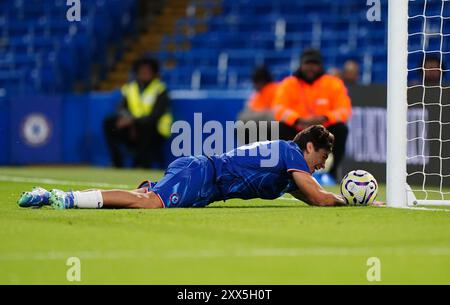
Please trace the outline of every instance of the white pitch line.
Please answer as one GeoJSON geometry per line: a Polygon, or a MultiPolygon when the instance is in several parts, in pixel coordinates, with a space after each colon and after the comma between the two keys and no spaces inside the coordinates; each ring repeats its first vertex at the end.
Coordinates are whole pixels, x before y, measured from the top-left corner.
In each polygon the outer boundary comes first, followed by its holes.
{"type": "Polygon", "coordinates": [[[450,209],[436,208],[420,207],[407,207],[406,209],[416,210],[427,211],[437,211],[437,212],[441,211],[446,212],[450,212],[450,209]]]}
{"type": "Polygon", "coordinates": [[[450,256],[450,247],[418,248],[385,247],[381,248],[347,248],[343,247],[339,248],[327,247],[314,247],[312,248],[266,248],[244,249],[225,251],[227,250],[210,250],[159,252],[152,252],[144,249],[140,251],[118,251],[114,250],[106,251],[82,251],[64,252],[52,251],[48,252],[26,253],[21,252],[17,253],[6,253],[0,254],[0,261],[13,261],[32,260],[36,261],[49,260],[65,260],[70,257],[77,257],[81,259],[107,259],[112,260],[121,259],[152,258],[167,258],[171,259],[190,258],[211,258],[270,257],[293,257],[316,256],[356,256],[389,255],[399,256],[408,255],[439,256],[450,256]]]}
{"type": "Polygon", "coordinates": [[[16,176],[0,175],[0,181],[23,183],[51,184],[58,185],[68,185],[66,186],[75,185],[82,185],[94,187],[114,188],[118,188],[129,189],[133,186],[122,184],[100,183],[96,182],[80,181],[74,181],[54,179],[45,178],[37,177],[24,177],[16,176]]]}

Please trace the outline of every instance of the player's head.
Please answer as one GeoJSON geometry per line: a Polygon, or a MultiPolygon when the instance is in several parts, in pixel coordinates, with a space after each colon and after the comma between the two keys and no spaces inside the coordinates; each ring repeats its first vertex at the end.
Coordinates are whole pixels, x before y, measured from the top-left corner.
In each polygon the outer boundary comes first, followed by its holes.
{"type": "Polygon", "coordinates": [[[318,170],[324,167],[329,154],[332,150],[334,142],[334,135],[321,125],[314,125],[305,129],[297,134],[293,140],[300,148],[303,151],[304,157],[311,171],[318,170]]]}
{"type": "Polygon", "coordinates": [[[159,72],[159,65],[157,60],[150,58],[142,58],[138,60],[134,63],[134,65],[133,70],[135,74],[137,82],[141,83],[142,84],[148,83],[158,76],[159,72]]]}
{"type": "Polygon", "coordinates": [[[254,87],[256,91],[260,91],[265,86],[273,81],[272,75],[271,74],[269,70],[264,66],[260,66],[255,69],[252,74],[252,82],[254,87]]]}
{"type": "Polygon", "coordinates": [[[319,50],[311,48],[308,48],[303,51],[300,58],[300,66],[299,71],[303,79],[308,82],[312,82],[319,77],[324,73],[323,66],[323,61],[322,56],[319,50]]]}

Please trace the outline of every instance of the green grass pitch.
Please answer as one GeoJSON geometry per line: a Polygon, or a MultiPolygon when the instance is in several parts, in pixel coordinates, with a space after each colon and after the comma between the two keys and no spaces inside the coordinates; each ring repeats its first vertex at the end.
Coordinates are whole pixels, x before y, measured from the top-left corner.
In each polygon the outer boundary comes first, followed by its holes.
{"type": "MultiPolygon", "coordinates": [[[[121,210],[80,210],[58,211],[49,208],[37,209],[21,209],[15,203],[20,193],[36,185],[48,188],[74,189],[132,187],[145,178],[158,179],[162,172],[84,168],[38,168],[34,167],[16,168],[2,167],[0,171],[0,284],[71,284],[66,278],[68,257],[78,257],[81,262],[81,284],[115,283],[147,284],[372,284],[366,278],[368,257],[380,258],[381,284],[394,284],[401,283],[450,284],[450,213],[445,211],[424,211],[367,207],[321,208],[307,206],[299,201],[278,199],[273,201],[259,200],[218,202],[201,209],[121,210]]],[[[384,199],[384,186],[380,190],[379,199],[384,199]]]]}

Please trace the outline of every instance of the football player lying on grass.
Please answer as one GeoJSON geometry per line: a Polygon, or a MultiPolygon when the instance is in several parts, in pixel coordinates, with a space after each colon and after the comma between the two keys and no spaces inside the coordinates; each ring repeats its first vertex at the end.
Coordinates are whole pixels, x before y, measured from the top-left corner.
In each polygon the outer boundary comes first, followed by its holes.
{"type": "Polygon", "coordinates": [[[321,125],[314,125],[298,133],[292,141],[283,140],[259,142],[240,147],[222,155],[180,157],[169,165],[163,177],[157,182],[144,181],[137,189],[131,191],[121,190],[111,190],[63,191],[54,189],[49,192],[42,188],[35,188],[30,192],[24,192],[17,202],[22,207],[39,207],[45,205],[50,205],[57,209],[86,208],[161,208],[184,207],[203,207],[213,202],[233,198],[250,199],[254,198],[275,199],[287,193],[308,204],[318,206],[342,206],[347,204],[341,196],[325,191],[311,175],[316,170],[323,168],[334,143],[334,136],[321,125]],[[263,166],[264,162],[268,162],[268,152],[276,160],[272,164],[263,166]]]}

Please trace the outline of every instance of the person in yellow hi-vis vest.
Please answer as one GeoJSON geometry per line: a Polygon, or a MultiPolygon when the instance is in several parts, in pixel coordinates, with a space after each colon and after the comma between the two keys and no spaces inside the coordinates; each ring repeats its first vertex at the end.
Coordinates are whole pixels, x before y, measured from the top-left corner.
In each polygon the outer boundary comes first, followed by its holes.
{"type": "Polygon", "coordinates": [[[104,124],[104,131],[114,167],[123,167],[123,158],[121,149],[124,145],[134,153],[134,167],[148,168],[153,167],[162,168],[164,164],[164,156],[163,149],[165,141],[170,135],[170,130],[172,122],[172,118],[170,110],[170,100],[167,88],[159,77],[159,65],[157,61],[153,59],[144,58],[137,61],[134,66],[135,80],[124,85],[121,89],[123,98],[116,114],[105,119],[104,124]]]}

